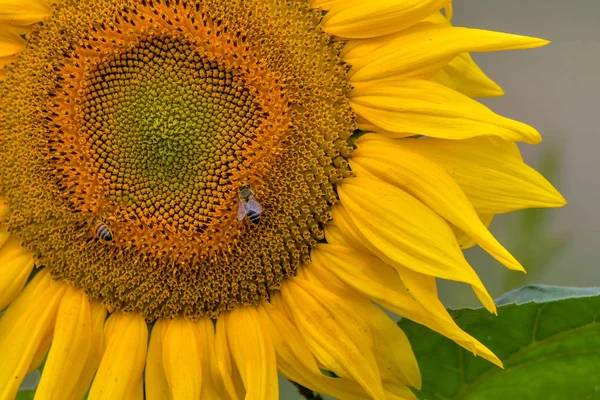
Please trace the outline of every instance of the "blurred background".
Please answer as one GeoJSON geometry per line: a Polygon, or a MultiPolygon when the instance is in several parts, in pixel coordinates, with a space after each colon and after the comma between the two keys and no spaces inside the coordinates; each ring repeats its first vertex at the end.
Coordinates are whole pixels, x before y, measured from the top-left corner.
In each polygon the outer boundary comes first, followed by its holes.
{"type": "MultiPolygon", "coordinates": [[[[600,267],[596,259],[600,238],[600,131],[598,121],[600,114],[600,0],[501,0],[454,0],[453,24],[539,37],[553,41],[549,46],[536,50],[472,54],[480,67],[506,91],[503,97],[482,100],[485,104],[499,114],[528,123],[540,131],[545,141],[536,146],[520,145],[525,161],[544,174],[565,196],[569,204],[562,209],[532,210],[497,216],[490,228],[502,244],[517,257],[528,271],[527,275],[510,272],[478,248],[467,250],[466,255],[494,297],[528,283],[538,283],[571,286],[600,286],[600,267]]],[[[440,295],[447,306],[455,308],[480,305],[469,287],[440,281],[440,295]]],[[[300,400],[292,384],[282,382],[281,399],[300,400]]]]}

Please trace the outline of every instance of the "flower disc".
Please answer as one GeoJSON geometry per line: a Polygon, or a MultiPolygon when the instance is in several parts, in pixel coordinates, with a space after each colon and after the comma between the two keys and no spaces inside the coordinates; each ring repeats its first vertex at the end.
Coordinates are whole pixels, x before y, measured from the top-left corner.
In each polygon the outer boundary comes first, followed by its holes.
{"type": "Polygon", "coordinates": [[[11,232],[25,239],[25,245],[36,252],[39,264],[49,265],[55,277],[63,278],[113,309],[142,312],[147,320],[178,315],[216,315],[239,304],[258,304],[309,259],[311,247],[324,238],[323,224],[331,219],[331,207],[337,200],[335,182],[350,174],[346,158],[351,151],[346,141],[355,128],[347,98],[347,69],[339,55],[342,46],[319,29],[321,13],[302,2],[237,2],[137,1],[98,1],[56,7],[51,18],[30,35],[27,46],[3,87],[0,128],[8,134],[0,138],[0,180],[13,208],[7,223],[11,232]],[[264,209],[258,224],[236,220],[241,186],[248,184],[264,209]],[[104,240],[95,233],[98,224],[109,229],[113,240],[104,240]]]}

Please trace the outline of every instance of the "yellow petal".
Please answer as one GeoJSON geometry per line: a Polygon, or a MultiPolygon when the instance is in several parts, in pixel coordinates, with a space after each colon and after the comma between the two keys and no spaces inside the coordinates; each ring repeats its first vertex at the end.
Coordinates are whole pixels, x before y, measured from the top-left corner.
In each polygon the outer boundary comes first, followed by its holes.
{"type": "Polygon", "coordinates": [[[461,53],[448,64],[434,74],[431,78],[434,81],[442,84],[467,96],[472,98],[495,97],[502,96],[504,92],[501,87],[486,75],[473,60],[469,53],[461,53]]]}
{"type": "MultiPolygon", "coordinates": [[[[341,378],[333,378],[323,375],[319,369],[305,341],[293,323],[280,311],[271,304],[267,302],[262,304],[258,308],[263,324],[269,332],[273,342],[277,358],[277,365],[280,373],[291,380],[315,391],[337,398],[350,400],[365,399],[370,399],[364,389],[354,381],[341,378]]],[[[386,390],[386,399],[393,399],[386,390]]]]}
{"type": "Polygon", "coordinates": [[[460,345],[499,365],[502,365],[495,355],[479,342],[458,327],[443,305],[438,299],[435,283],[435,278],[416,273],[406,268],[402,268],[397,272],[376,257],[362,251],[338,244],[319,244],[313,252],[314,262],[310,269],[326,269],[334,274],[348,285],[385,308],[413,321],[428,327],[453,340],[460,345]]]}
{"type": "Polygon", "coordinates": [[[88,399],[93,400],[116,399],[127,399],[135,394],[142,376],[145,361],[148,336],[147,326],[141,314],[117,312],[110,316],[105,325],[105,349],[96,375],[92,384],[88,399]]]}
{"type": "MultiPolygon", "coordinates": [[[[365,240],[365,246],[384,261],[394,267],[406,267],[427,275],[466,283],[470,284],[478,297],[490,311],[495,312],[495,304],[477,275],[466,261],[450,227],[444,220],[419,201],[405,192],[379,180],[362,177],[344,179],[338,190],[339,197],[351,220],[365,240]]],[[[334,221],[336,216],[334,208],[334,221]]]]}
{"type": "Polygon", "coordinates": [[[0,22],[16,25],[30,25],[40,21],[50,16],[51,10],[47,1],[41,0],[30,0],[26,1],[20,0],[0,0],[0,22]]]}
{"type": "Polygon", "coordinates": [[[37,349],[27,370],[27,374],[39,368],[43,361],[45,360],[53,340],[54,329],[52,326],[44,335],[37,349]]]}
{"type": "Polygon", "coordinates": [[[228,335],[227,326],[224,318],[217,319],[215,338],[215,342],[216,358],[221,381],[229,398],[236,400],[245,398],[245,392],[242,380],[235,364],[232,363],[232,359],[230,347],[228,340],[228,335]]]}
{"type": "Polygon", "coordinates": [[[386,400],[417,400],[416,396],[409,387],[397,381],[383,380],[382,384],[386,393],[386,400]]]}
{"type": "Polygon", "coordinates": [[[371,0],[366,2],[361,0],[341,0],[328,2],[313,2],[313,8],[315,3],[328,10],[323,19],[322,26],[325,31],[332,35],[347,38],[369,38],[384,35],[402,30],[418,22],[441,8],[445,0],[405,0],[401,1],[391,0],[371,0]]]}
{"type": "Polygon", "coordinates": [[[303,279],[297,277],[287,281],[281,292],[283,299],[293,314],[295,323],[315,357],[338,376],[354,380],[360,384],[367,393],[377,400],[385,398],[374,354],[369,347],[372,342],[371,338],[365,338],[365,331],[360,320],[350,307],[334,294],[303,279]]]}
{"type": "Polygon", "coordinates": [[[148,400],[170,400],[171,396],[163,366],[163,350],[164,334],[167,322],[163,319],[159,319],[154,324],[152,328],[148,349],[145,372],[145,385],[146,395],[148,400]]]}
{"type": "Polygon", "coordinates": [[[293,317],[292,314],[288,308],[283,300],[281,294],[280,296],[280,292],[274,292],[270,299],[271,304],[280,312],[284,314],[291,321],[293,321],[293,317]]]}
{"type": "Polygon", "coordinates": [[[362,67],[371,61],[370,55],[378,51],[389,43],[400,37],[408,36],[417,32],[426,31],[431,29],[435,29],[441,26],[449,26],[449,22],[444,18],[442,14],[438,12],[430,15],[407,29],[381,37],[377,37],[369,39],[349,40],[342,49],[341,54],[344,60],[350,65],[358,69],[362,67]]]}
{"type": "Polygon", "coordinates": [[[69,287],[61,301],[58,311],[52,344],[44,368],[42,376],[36,391],[35,400],[48,400],[52,399],[61,400],[65,399],[74,389],[83,369],[91,347],[92,333],[92,324],[89,300],[83,291],[69,287]]]}
{"type": "Polygon", "coordinates": [[[270,303],[266,302],[257,307],[264,327],[268,330],[278,357],[278,367],[280,357],[287,362],[293,359],[292,367],[315,374],[320,375],[321,374],[316,362],[306,343],[294,325],[289,320],[287,316],[270,303]]]}
{"type": "Polygon", "coordinates": [[[481,214],[499,214],[527,208],[548,207],[560,207],[567,203],[555,188],[539,173],[524,163],[515,144],[498,138],[481,137],[460,141],[429,139],[399,141],[401,145],[434,161],[447,171],[460,186],[477,212],[481,214]]]}
{"type": "Polygon", "coordinates": [[[166,379],[170,388],[171,396],[174,400],[199,399],[200,395],[202,383],[202,349],[204,344],[200,342],[199,333],[194,322],[180,318],[170,320],[166,320],[162,346],[162,351],[163,365],[166,379]]]}
{"type": "Polygon", "coordinates": [[[323,266],[324,259],[320,257],[320,252],[314,250],[311,254],[312,260],[311,264],[305,268],[308,279],[312,282],[319,282],[322,286],[327,288],[344,300],[361,320],[370,334],[365,335],[365,338],[369,337],[372,339],[371,348],[374,354],[382,379],[401,382],[406,385],[421,388],[421,377],[417,363],[408,339],[404,333],[383,311],[361,294],[352,289],[323,266]]]}
{"type": "Polygon", "coordinates": [[[238,368],[246,390],[246,399],[267,399],[277,400],[279,396],[275,355],[272,342],[267,330],[261,324],[261,320],[256,309],[251,307],[243,308],[239,307],[224,316],[226,323],[228,340],[232,355],[238,368]]]}
{"type": "Polygon", "coordinates": [[[351,105],[355,112],[380,128],[394,132],[419,134],[437,138],[462,139],[490,135],[513,141],[523,141],[529,143],[537,143],[542,140],[540,134],[533,128],[523,123],[500,116],[476,101],[440,84],[426,80],[412,79],[405,81],[384,82],[373,84],[355,84],[349,95],[351,105]]]}
{"type": "Polygon", "coordinates": [[[0,310],[2,310],[15,299],[22,290],[33,268],[34,262],[33,254],[20,247],[20,241],[15,238],[12,238],[0,248],[0,310]]]}
{"type": "Polygon", "coordinates": [[[444,6],[444,10],[445,16],[448,21],[451,21],[453,16],[453,9],[452,0],[448,0],[446,4],[444,6]]]}
{"type": "MultiPolygon", "coordinates": [[[[456,236],[459,246],[464,250],[468,249],[476,245],[475,241],[466,233],[453,225],[453,230],[456,236]]],[[[495,214],[479,214],[478,216],[480,220],[485,226],[489,228],[494,218],[495,214]]]]}
{"type": "Polygon", "coordinates": [[[46,290],[52,283],[51,276],[48,269],[44,268],[38,273],[34,277],[25,287],[21,293],[11,304],[0,317],[0,341],[9,334],[18,319],[22,317],[21,313],[35,300],[38,295],[46,290]]]}
{"type": "Polygon", "coordinates": [[[0,30],[0,57],[8,57],[20,52],[24,49],[25,44],[23,40],[17,35],[5,30],[0,30]]]}
{"type": "Polygon", "coordinates": [[[0,69],[1,69],[8,65],[16,60],[16,56],[12,55],[14,56],[8,56],[0,57],[0,69]]]}
{"type": "Polygon", "coordinates": [[[7,202],[6,198],[0,195],[0,217],[4,217],[6,213],[8,213],[10,208],[7,202]]]}
{"type": "Polygon", "coordinates": [[[65,290],[65,285],[54,282],[44,282],[35,295],[35,297],[29,296],[29,292],[24,294],[25,301],[14,301],[0,320],[0,354],[2,354],[2,363],[0,363],[0,399],[13,399],[23,379],[42,340],[53,328],[60,300],[65,290]],[[5,325],[6,321],[10,321],[10,326],[5,325]]]}
{"type": "MultiPolygon", "coordinates": [[[[361,50],[359,45],[353,46],[353,57],[360,53],[363,57],[360,65],[354,63],[350,78],[351,84],[389,78],[400,79],[415,77],[429,76],[447,64],[459,54],[465,52],[484,52],[506,50],[528,49],[543,46],[550,42],[541,39],[485,30],[430,24],[428,29],[413,30],[410,34],[398,34],[386,41],[384,45],[373,51],[361,50]]],[[[365,47],[370,48],[371,44],[366,40],[365,47]]]]}
{"type": "Polygon", "coordinates": [[[144,391],[143,381],[141,378],[138,382],[131,398],[131,400],[145,400],[144,391]]]}
{"type": "Polygon", "coordinates": [[[360,168],[382,180],[402,189],[421,201],[442,217],[471,236],[477,244],[509,269],[523,271],[523,267],[519,263],[492,235],[482,223],[469,200],[460,187],[445,170],[434,162],[401,146],[402,142],[383,139],[378,135],[365,135],[356,142],[357,150],[353,153],[350,163],[351,169],[360,177],[360,168]]]}
{"type": "Polygon", "coordinates": [[[414,136],[416,135],[412,133],[401,133],[388,131],[373,124],[369,121],[359,116],[357,119],[357,128],[362,131],[366,132],[370,132],[383,133],[387,135],[391,135],[395,138],[400,138],[414,136]]]}
{"type": "Polygon", "coordinates": [[[90,306],[91,334],[90,335],[90,347],[85,364],[71,396],[67,399],[72,400],[81,400],[88,391],[91,383],[95,375],[101,360],[104,348],[104,324],[106,319],[107,311],[105,307],[98,301],[91,301],[90,306]]]}
{"type": "Polygon", "coordinates": [[[203,345],[202,351],[204,355],[202,369],[203,373],[201,399],[206,400],[210,400],[223,398],[227,398],[227,394],[223,386],[217,363],[215,336],[215,327],[211,318],[205,317],[196,322],[200,341],[203,345]]]}

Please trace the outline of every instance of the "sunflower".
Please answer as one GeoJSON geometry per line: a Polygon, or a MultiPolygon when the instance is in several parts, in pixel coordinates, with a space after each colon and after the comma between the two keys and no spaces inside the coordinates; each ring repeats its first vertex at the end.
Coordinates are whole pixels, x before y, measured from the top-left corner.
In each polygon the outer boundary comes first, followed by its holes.
{"type": "Polygon", "coordinates": [[[502,95],[503,91],[478,68],[468,53],[533,48],[547,44],[541,39],[452,26],[448,0],[196,0],[0,0],[0,310],[0,399],[13,399],[24,376],[45,361],[35,399],[144,399],[277,399],[277,373],[307,388],[344,399],[412,399],[422,380],[408,339],[381,307],[435,330],[499,366],[499,358],[456,325],[437,297],[436,278],[467,283],[490,312],[495,312],[495,304],[461,250],[477,244],[512,271],[524,269],[486,229],[494,215],[531,207],[560,207],[566,201],[543,177],[524,163],[515,142],[538,143],[541,139],[535,128],[498,115],[470,98],[502,95]]]}

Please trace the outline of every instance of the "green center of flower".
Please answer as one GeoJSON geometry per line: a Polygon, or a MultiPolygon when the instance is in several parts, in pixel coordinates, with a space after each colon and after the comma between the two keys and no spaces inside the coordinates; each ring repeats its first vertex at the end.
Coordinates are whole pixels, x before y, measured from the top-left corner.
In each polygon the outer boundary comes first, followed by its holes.
{"type": "Polygon", "coordinates": [[[20,57],[4,87],[0,115],[0,191],[9,198],[13,211],[6,225],[38,254],[38,262],[50,268],[56,278],[67,280],[111,308],[143,312],[148,320],[177,315],[217,315],[240,304],[254,305],[265,299],[310,258],[310,249],[324,237],[322,226],[331,219],[331,207],[337,200],[334,184],[350,173],[345,159],[350,151],[347,140],[354,129],[354,119],[347,100],[346,68],[338,57],[341,47],[319,29],[320,12],[310,9],[307,3],[290,0],[273,4],[261,1],[204,1],[201,5],[185,2],[95,1],[57,7],[52,18],[31,35],[28,48],[20,57]],[[238,206],[249,199],[239,190],[247,184],[263,210],[258,223],[238,217],[238,206]]]}

